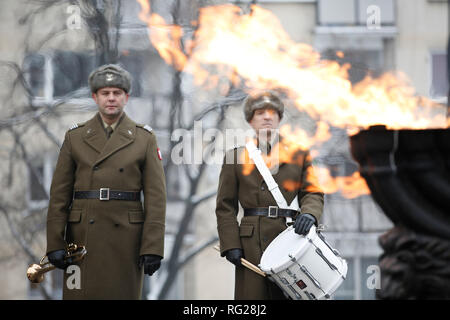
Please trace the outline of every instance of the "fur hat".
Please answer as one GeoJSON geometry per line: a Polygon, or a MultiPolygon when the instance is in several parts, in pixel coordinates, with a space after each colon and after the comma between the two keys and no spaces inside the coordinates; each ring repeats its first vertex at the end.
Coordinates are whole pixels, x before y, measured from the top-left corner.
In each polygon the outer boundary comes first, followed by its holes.
{"type": "Polygon", "coordinates": [[[281,120],[283,116],[284,110],[284,105],[280,98],[272,91],[263,91],[265,92],[254,94],[250,94],[247,98],[244,105],[244,113],[246,121],[250,122],[252,118],[255,110],[265,108],[269,108],[273,109],[277,111],[281,120]]]}
{"type": "Polygon", "coordinates": [[[98,90],[105,87],[115,87],[123,89],[126,93],[130,93],[131,85],[131,76],[128,71],[127,71],[120,66],[115,64],[108,64],[99,67],[91,72],[88,79],[89,85],[92,93],[94,93],[98,90]]]}

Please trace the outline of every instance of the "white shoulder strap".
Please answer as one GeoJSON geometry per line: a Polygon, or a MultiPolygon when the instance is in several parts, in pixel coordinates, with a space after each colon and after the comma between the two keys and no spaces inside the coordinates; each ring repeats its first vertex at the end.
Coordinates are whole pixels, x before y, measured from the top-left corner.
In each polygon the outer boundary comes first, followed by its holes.
{"type": "Polygon", "coordinates": [[[297,195],[290,205],[287,204],[287,202],[281,192],[270,171],[262,158],[261,154],[261,150],[257,148],[252,139],[246,144],[246,148],[249,153],[250,160],[252,159],[267,185],[272,195],[277,203],[279,208],[288,209],[298,210],[299,208],[297,195]]]}

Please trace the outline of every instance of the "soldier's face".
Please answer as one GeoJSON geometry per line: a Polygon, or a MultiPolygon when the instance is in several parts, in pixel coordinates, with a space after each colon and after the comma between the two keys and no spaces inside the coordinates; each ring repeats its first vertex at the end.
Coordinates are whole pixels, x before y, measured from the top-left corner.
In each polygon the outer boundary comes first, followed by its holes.
{"type": "Polygon", "coordinates": [[[128,100],[129,96],[125,91],[119,88],[109,87],[98,89],[97,93],[93,93],[92,96],[98,106],[100,114],[105,117],[109,119],[113,119],[120,116],[122,114],[124,106],[125,106],[128,100]]]}
{"type": "Polygon", "coordinates": [[[258,135],[263,132],[268,133],[272,130],[278,128],[280,121],[278,112],[272,109],[268,108],[259,109],[255,110],[252,118],[249,123],[251,127],[255,130],[258,135]]]}

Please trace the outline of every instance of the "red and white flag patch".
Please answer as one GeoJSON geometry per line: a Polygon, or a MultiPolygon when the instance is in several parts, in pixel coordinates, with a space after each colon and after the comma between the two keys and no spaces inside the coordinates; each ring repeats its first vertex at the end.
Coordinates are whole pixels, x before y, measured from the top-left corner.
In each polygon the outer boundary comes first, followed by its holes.
{"type": "Polygon", "coordinates": [[[161,152],[159,148],[157,148],[157,153],[159,160],[162,160],[162,157],[161,152]]]}

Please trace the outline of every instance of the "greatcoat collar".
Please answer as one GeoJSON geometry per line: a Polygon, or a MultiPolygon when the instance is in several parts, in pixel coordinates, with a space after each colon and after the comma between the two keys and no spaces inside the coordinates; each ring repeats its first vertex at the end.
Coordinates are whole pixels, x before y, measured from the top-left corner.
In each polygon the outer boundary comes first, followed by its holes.
{"type": "Polygon", "coordinates": [[[101,122],[98,118],[98,114],[84,124],[85,130],[83,134],[83,140],[91,147],[99,153],[95,162],[94,165],[96,165],[104,160],[116,152],[130,144],[134,141],[136,134],[136,124],[124,113],[120,121],[109,139],[106,139],[105,131],[101,122]]]}

